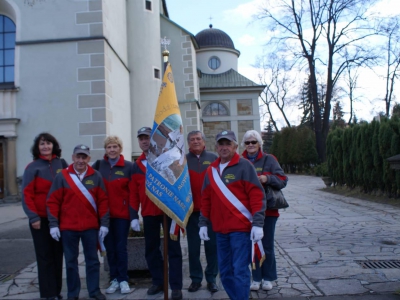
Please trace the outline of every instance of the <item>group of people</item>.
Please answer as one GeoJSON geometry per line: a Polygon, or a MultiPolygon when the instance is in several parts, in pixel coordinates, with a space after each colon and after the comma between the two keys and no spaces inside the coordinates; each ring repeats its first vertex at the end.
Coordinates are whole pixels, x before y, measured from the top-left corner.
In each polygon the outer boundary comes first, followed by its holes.
{"type": "MultiPolygon", "coordinates": [[[[40,297],[53,300],[61,299],[63,254],[65,258],[67,279],[68,299],[79,299],[80,281],[78,268],[79,241],[82,243],[86,267],[86,279],[89,296],[96,299],[106,299],[99,289],[100,264],[97,250],[106,251],[111,282],[105,293],[110,294],[118,290],[123,294],[131,292],[128,282],[127,267],[128,263],[127,240],[129,228],[140,232],[139,212],[142,217],[145,241],[145,256],[153,283],[146,293],[152,296],[164,290],[164,265],[160,247],[160,227],[163,227],[163,212],[147,197],[145,184],[147,161],[150,145],[151,127],[141,127],[137,133],[137,140],[143,154],[133,163],[125,160],[122,154],[123,146],[122,140],[116,136],[109,136],[104,140],[105,157],[90,165],[90,147],[78,144],[73,150],[71,166],[61,158],[61,150],[58,141],[48,133],[42,133],[37,136],[31,149],[34,161],[26,167],[23,178],[23,207],[28,217],[36,254],[38,268],[40,297]]],[[[274,156],[263,153],[261,135],[252,129],[244,134],[242,145],[246,148],[241,157],[237,153],[238,143],[234,131],[225,130],[216,135],[215,153],[205,149],[205,135],[200,131],[192,131],[187,136],[189,151],[186,156],[193,199],[193,211],[188,220],[186,231],[188,241],[190,284],[187,291],[195,292],[201,287],[205,276],[208,290],[213,293],[219,290],[215,279],[219,273],[224,288],[231,299],[248,299],[250,290],[272,290],[272,282],[277,279],[274,245],[275,224],[279,216],[278,210],[266,210],[270,195],[268,188],[280,189],[286,186],[287,178],[274,156]],[[265,260],[260,267],[259,257],[252,258],[252,249],[261,242],[265,252],[265,260]],[[207,264],[204,275],[200,257],[202,239],[204,246],[207,264]],[[256,267],[251,277],[249,266],[253,259],[256,267]]],[[[171,299],[182,299],[183,276],[182,271],[182,253],[179,233],[176,241],[166,234],[168,240],[169,283],[171,290],[171,299]]],[[[173,221],[167,216],[169,227],[173,221]]],[[[163,232],[169,232],[169,228],[163,228],[163,232]]]]}

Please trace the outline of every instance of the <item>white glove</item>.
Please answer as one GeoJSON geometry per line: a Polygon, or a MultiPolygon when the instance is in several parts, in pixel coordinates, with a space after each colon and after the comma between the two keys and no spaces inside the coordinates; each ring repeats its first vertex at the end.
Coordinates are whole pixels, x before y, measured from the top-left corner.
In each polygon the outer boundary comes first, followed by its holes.
{"type": "Polygon", "coordinates": [[[58,227],[54,227],[50,228],[50,234],[54,240],[59,241],[60,237],[60,231],[58,227]]]}
{"type": "Polygon", "coordinates": [[[99,232],[98,236],[101,241],[104,241],[104,239],[108,233],[109,231],[109,229],[107,227],[103,226],[101,226],[99,230],[99,232]]]}
{"type": "Polygon", "coordinates": [[[208,235],[208,230],[207,226],[204,226],[200,227],[199,235],[201,240],[207,241],[211,240],[210,239],[208,235]]]}
{"type": "Polygon", "coordinates": [[[253,226],[251,232],[250,238],[253,242],[257,242],[261,240],[262,239],[264,235],[263,232],[263,228],[255,226],[253,226]]]}
{"type": "Polygon", "coordinates": [[[131,222],[131,227],[133,231],[137,231],[137,232],[141,231],[139,221],[138,219],[133,219],[131,222]]]}

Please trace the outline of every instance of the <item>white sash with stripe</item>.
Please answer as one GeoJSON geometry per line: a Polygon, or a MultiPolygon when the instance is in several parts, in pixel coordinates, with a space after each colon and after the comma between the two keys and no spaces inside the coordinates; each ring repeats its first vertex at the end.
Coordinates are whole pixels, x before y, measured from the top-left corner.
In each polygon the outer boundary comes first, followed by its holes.
{"type": "Polygon", "coordinates": [[[241,202],[226,186],[222,181],[220,177],[216,168],[212,167],[212,174],[215,181],[218,187],[221,191],[223,195],[225,195],[226,199],[241,213],[252,223],[253,219],[252,215],[248,210],[241,202]]]}
{"type": "Polygon", "coordinates": [[[78,178],[78,177],[70,173],[68,173],[71,178],[74,182],[78,188],[89,202],[92,206],[97,213],[97,206],[93,197],[89,192],[87,189],[78,178]]]}

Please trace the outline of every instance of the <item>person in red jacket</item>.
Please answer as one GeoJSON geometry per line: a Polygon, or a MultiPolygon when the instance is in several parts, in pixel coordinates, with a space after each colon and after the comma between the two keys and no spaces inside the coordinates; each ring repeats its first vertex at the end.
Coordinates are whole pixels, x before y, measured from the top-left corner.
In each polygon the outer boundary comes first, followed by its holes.
{"type": "MultiPolygon", "coordinates": [[[[245,146],[245,150],[242,154],[242,156],[250,161],[255,167],[260,182],[266,190],[270,187],[280,190],[286,186],[288,179],[285,175],[276,158],[270,154],[268,155],[262,151],[262,139],[260,134],[254,130],[249,130],[243,135],[242,146],[245,146]]],[[[261,284],[263,290],[272,290],[272,282],[277,279],[277,274],[274,247],[274,240],[275,226],[280,213],[275,209],[271,210],[267,209],[265,213],[264,228],[263,226],[264,235],[262,242],[265,253],[265,260],[260,268],[259,261],[256,259],[256,269],[252,271],[253,280],[250,287],[251,290],[255,291],[259,290],[261,284]]]]}
{"type": "Polygon", "coordinates": [[[46,208],[46,198],[52,183],[57,174],[64,168],[68,166],[64,159],[60,159],[61,151],[58,141],[50,133],[41,133],[35,137],[31,151],[34,160],[26,168],[23,175],[22,188],[22,205],[25,212],[29,219],[30,230],[32,235],[37,262],[40,296],[50,300],[62,298],[60,294],[62,287],[62,276],[63,254],[62,245],[60,242],[54,241],[49,233],[49,223],[46,208]]]}
{"type": "MultiPolygon", "coordinates": [[[[210,164],[218,158],[216,154],[205,150],[205,137],[202,131],[195,131],[188,133],[187,139],[190,152],[186,155],[194,206],[192,214],[190,216],[186,227],[188,243],[189,265],[189,271],[192,282],[188,289],[189,292],[195,292],[200,288],[203,277],[203,270],[200,260],[201,240],[198,234],[199,229],[198,226],[200,214],[201,198],[201,191],[206,171],[210,164]]],[[[211,224],[208,225],[208,234],[211,240],[203,242],[206,256],[207,264],[206,268],[204,272],[207,283],[207,289],[213,293],[218,291],[218,287],[216,284],[216,277],[218,273],[218,265],[216,241],[216,236],[212,229],[211,224]]]]}
{"type": "Polygon", "coordinates": [[[249,299],[250,289],[250,272],[249,267],[252,249],[263,238],[263,227],[266,204],[265,194],[252,164],[247,160],[240,157],[236,152],[238,145],[234,132],[226,130],[216,134],[216,147],[219,158],[210,165],[205,176],[202,190],[201,213],[199,224],[200,229],[199,234],[202,240],[208,240],[208,225],[210,221],[213,229],[216,233],[218,262],[221,281],[230,299],[237,300],[249,299]]]}
{"type": "Polygon", "coordinates": [[[108,232],[109,222],[108,199],[103,180],[99,172],[95,170],[89,165],[90,157],[90,150],[88,146],[78,144],[74,149],[72,157],[73,164],[58,174],[54,180],[49,193],[46,204],[50,226],[50,234],[57,242],[61,238],[63,242],[63,246],[66,268],[68,295],[68,299],[79,299],[80,286],[80,280],[78,266],[79,244],[81,239],[86,265],[86,280],[89,296],[98,300],[107,299],[101,292],[99,287],[100,271],[100,264],[97,252],[97,243],[103,244],[104,239],[108,232]]]}
{"type": "MultiPolygon", "coordinates": [[[[143,152],[141,156],[135,162],[133,168],[132,185],[130,203],[131,226],[134,231],[140,231],[139,216],[138,214],[140,206],[143,220],[145,243],[145,256],[149,270],[152,276],[152,285],[147,292],[148,295],[154,295],[163,291],[164,276],[163,272],[163,258],[160,249],[160,226],[163,226],[163,212],[147,197],[145,183],[146,177],[147,157],[150,146],[150,137],[152,130],[148,127],[142,127],[137,134],[139,145],[143,152]]],[[[171,239],[168,228],[163,228],[164,238],[168,236],[169,283],[172,291],[171,296],[171,300],[177,300],[182,299],[182,253],[180,244],[179,233],[176,241],[171,239]]],[[[168,227],[171,227],[171,220],[168,216],[168,227]]]]}
{"type": "Polygon", "coordinates": [[[105,153],[104,159],[96,161],[92,167],[100,172],[103,178],[108,195],[109,201],[110,223],[109,232],[104,241],[107,253],[107,257],[111,282],[109,287],[105,290],[107,294],[115,293],[117,289],[123,294],[131,292],[128,282],[127,268],[128,264],[127,239],[130,224],[129,207],[129,195],[130,193],[129,186],[132,174],[132,162],[125,160],[122,154],[123,146],[122,140],[116,136],[108,136],[104,142],[105,153]]]}

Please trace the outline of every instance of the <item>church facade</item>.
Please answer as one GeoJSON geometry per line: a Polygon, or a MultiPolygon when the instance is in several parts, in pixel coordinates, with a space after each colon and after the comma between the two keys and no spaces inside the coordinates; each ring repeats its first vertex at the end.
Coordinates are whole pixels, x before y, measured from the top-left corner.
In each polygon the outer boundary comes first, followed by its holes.
{"type": "Polygon", "coordinates": [[[0,198],[18,199],[18,180],[22,175],[25,167],[31,160],[30,148],[36,135],[45,131],[54,135],[59,141],[63,150],[62,156],[71,163],[71,153],[76,144],[86,144],[91,148],[92,162],[104,154],[103,141],[106,136],[114,134],[120,136],[124,142],[123,155],[129,159],[135,159],[141,152],[136,139],[136,131],[143,126],[152,126],[163,70],[160,39],[166,37],[172,42],[168,46],[185,133],[194,130],[204,130],[209,141],[207,148],[212,150],[215,132],[225,129],[233,129],[241,136],[248,129],[260,129],[257,97],[263,88],[237,73],[237,60],[240,53],[231,45],[225,44],[229,36],[224,33],[224,43],[207,44],[215,38],[212,32],[201,39],[169,19],[166,0],[1,0],[0,8],[0,198]]]}

